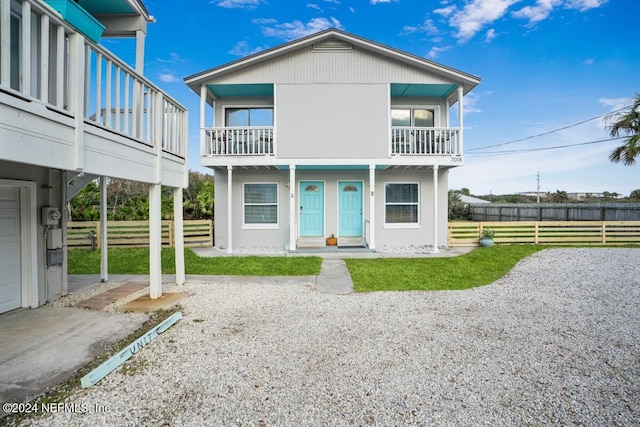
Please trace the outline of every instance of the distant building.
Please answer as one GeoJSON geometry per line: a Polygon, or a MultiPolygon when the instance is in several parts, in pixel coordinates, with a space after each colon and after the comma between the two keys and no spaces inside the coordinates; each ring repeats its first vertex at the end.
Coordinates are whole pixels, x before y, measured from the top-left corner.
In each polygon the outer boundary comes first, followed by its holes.
{"type": "Polygon", "coordinates": [[[459,195],[461,203],[466,204],[464,205],[473,204],[491,203],[492,202],[486,200],[471,196],[461,194],[459,195]]]}

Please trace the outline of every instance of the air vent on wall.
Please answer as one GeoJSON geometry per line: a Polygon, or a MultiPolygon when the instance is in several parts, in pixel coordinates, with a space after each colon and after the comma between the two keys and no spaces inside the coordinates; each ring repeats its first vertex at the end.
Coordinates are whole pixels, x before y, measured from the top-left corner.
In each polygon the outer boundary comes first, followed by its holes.
{"type": "Polygon", "coordinates": [[[340,40],[331,39],[333,40],[328,40],[322,41],[313,45],[313,52],[352,52],[354,47],[350,44],[340,40]]]}

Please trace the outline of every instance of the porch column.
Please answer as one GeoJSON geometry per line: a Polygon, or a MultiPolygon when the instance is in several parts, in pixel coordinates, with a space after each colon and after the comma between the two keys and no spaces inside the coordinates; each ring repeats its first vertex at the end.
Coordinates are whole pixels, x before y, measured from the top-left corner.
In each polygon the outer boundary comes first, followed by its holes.
{"type": "Polygon", "coordinates": [[[100,278],[101,282],[108,282],[108,238],[107,215],[107,177],[101,175],[100,180],[100,227],[101,249],[100,278]]]}
{"type": "Polygon", "coordinates": [[[376,167],[374,163],[369,166],[369,187],[370,191],[369,212],[369,250],[376,250],[375,241],[375,228],[376,224],[375,217],[375,175],[376,167]]]}
{"type": "Polygon", "coordinates": [[[140,75],[144,75],[144,69],[145,47],[145,41],[146,35],[144,31],[138,30],[136,32],[136,56],[135,71],[139,73],[140,75]]]}
{"type": "Polygon", "coordinates": [[[290,237],[289,248],[290,251],[295,251],[297,247],[297,222],[296,185],[296,165],[289,165],[289,189],[290,195],[289,208],[289,218],[290,228],[289,233],[290,237]]]}
{"type": "Polygon", "coordinates": [[[433,240],[432,253],[439,253],[438,244],[438,171],[439,167],[435,164],[433,167],[433,240]]]}
{"type": "Polygon", "coordinates": [[[227,168],[227,175],[228,173],[227,182],[227,233],[228,237],[227,250],[228,254],[233,252],[232,234],[233,227],[232,216],[233,212],[232,205],[232,191],[233,187],[232,184],[233,166],[228,165],[227,168]]]}
{"type": "Polygon", "coordinates": [[[174,206],[174,243],[176,274],[176,284],[182,285],[186,282],[185,271],[184,242],[183,210],[182,202],[183,188],[174,188],[173,192],[174,206]]]}
{"type": "Polygon", "coordinates": [[[459,120],[459,125],[458,123],[459,129],[459,153],[463,155],[463,124],[464,126],[463,113],[464,107],[463,102],[464,92],[462,86],[458,86],[458,106],[459,114],[458,112],[459,120]]]}
{"type": "Polygon", "coordinates": [[[204,128],[206,127],[206,110],[207,90],[206,86],[202,85],[200,89],[200,138],[201,156],[211,154],[213,153],[213,147],[211,147],[211,151],[207,150],[206,143],[206,133],[204,128]]]}
{"type": "Polygon", "coordinates": [[[149,187],[149,236],[150,258],[150,299],[156,299],[162,296],[161,254],[161,184],[151,184],[149,187]]]}

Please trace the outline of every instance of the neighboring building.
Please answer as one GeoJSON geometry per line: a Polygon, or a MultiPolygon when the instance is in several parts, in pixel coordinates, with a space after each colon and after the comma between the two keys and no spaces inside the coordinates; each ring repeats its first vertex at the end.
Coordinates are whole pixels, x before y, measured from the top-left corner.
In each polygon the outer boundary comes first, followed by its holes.
{"type": "Polygon", "coordinates": [[[473,204],[488,204],[492,202],[482,199],[475,197],[462,194],[459,194],[460,200],[460,202],[466,205],[473,204]]]}
{"type": "MultiPolygon", "coordinates": [[[[177,199],[175,214],[180,230],[182,217],[181,194],[188,180],[187,155],[187,110],[143,76],[144,44],[147,26],[153,19],[139,0],[100,1],[26,0],[0,0],[0,313],[22,307],[36,307],[67,292],[66,207],[68,200],[90,180],[102,176],[103,200],[106,200],[106,177],[116,177],[150,184],[151,295],[154,299],[161,294],[160,255],[160,185],[172,186],[177,199]],[[136,37],[136,67],[129,66],[98,43],[102,33],[106,37],[136,37]]],[[[176,251],[179,281],[184,279],[182,249],[176,251]]],[[[106,252],[103,248],[101,278],[107,281],[106,252]]],[[[182,243],[182,233],[177,231],[178,245],[182,243]]],[[[106,209],[101,209],[104,224],[106,209]]],[[[103,239],[107,230],[103,225],[103,239]]]]}
{"type": "Polygon", "coordinates": [[[302,247],[324,246],[326,236],[337,235],[339,246],[416,245],[432,245],[434,251],[447,243],[448,169],[463,165],[463,96],[480,83],[477,77],[336,29],[329,29],[185,78],[189,87],[201,97],[201,164],[214,169],[216,194],[215,214],[216,222],[215,245],[230,252],[239,247],[286,246],[292,251],[302,247]],[[457,103],[458,124],[450,126],[450,107],[457,103]]]}

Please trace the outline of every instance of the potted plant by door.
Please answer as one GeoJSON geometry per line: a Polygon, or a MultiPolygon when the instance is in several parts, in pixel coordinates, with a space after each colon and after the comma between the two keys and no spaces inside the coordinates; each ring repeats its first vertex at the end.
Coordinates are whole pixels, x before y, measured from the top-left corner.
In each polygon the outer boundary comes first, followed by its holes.
{"type": "Polygon", "coordinates": [[[333,235],[335,234],[331,234],[326,240],[326,245],[329,246],[333,246],[337,245],[337,238],[333,235]]]}
{"type": "Polygon", "coordinates": [[[494,243],[494,235],[495,233],[493,229],[487,228],[483,228],[479,242],[481,247],[489,247],[493,245],[494,243]]]}

